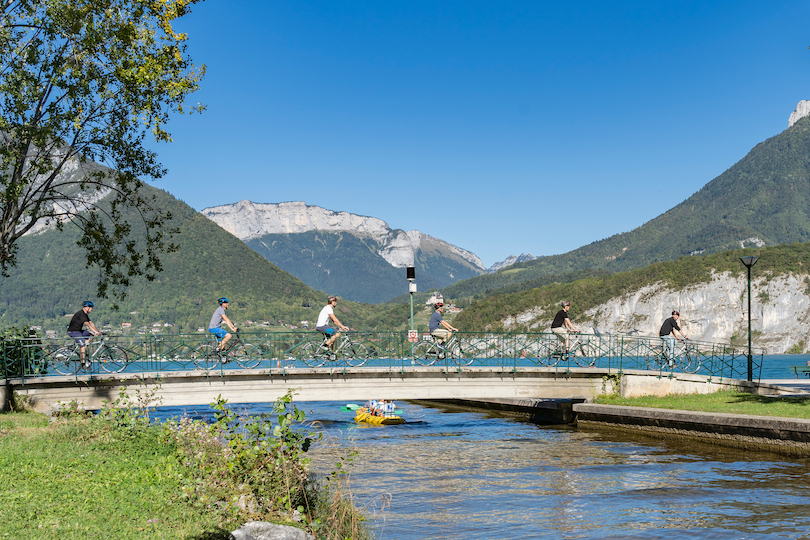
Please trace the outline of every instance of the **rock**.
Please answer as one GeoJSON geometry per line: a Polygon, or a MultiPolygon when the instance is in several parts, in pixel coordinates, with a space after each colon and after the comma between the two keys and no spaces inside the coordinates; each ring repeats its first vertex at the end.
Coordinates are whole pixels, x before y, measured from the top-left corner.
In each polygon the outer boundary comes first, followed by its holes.
{"type": "Polygon", "coordinates": [[[798,103],[795,110],[791,114],[789,118],[789,127],[791,127],[800,119],[810,115],[810,100],[803,100],[798,103]]]}
{"type": "Polygon", "coordinates": [[[529,261],[539,258],[534,256],[530,254],[521,254],[518,258],[513,255],[508,256],[505,260],[501,262],[495,263],[486,271],[489,273],[494,273],[502,269],[510,266],[517,263],[529,261]]]}
{"type": "Polygon", "coordinates": [[[232,540],[314,540],[314,537],[301,529],[295,527],[275,524],[264,522],[249,522],[231,533],[232,540]]]}
{"type": "Polygon", "coordinates": [[[394,267],[403,268],[414,264],[415,253],[419,250],[430,252],[437,251],[454,255],[482,273],[485,269],[479,257],[468,251],[415,230],[407,231],[392,229],[382,219],[329,210],[316,206],[310,206],[301,201],[272,204],[263,204],[244,200],[237,203],[202,209],[203,214],[224,229],[243,241],[261,237],[268,234],[281,234],[300,233],[316,230],[335,232],[345,231],[359,237],[371,237],[379,246],[378,254],[394,267]]]}
{"type": "MultiPolygon", "coordinates": [[[[634,332],[655,337],[664,319],[674,310],[682,312],[678,323],[691,339],[712,342],[727,342],[735,333],[738,337],[747,335],[747,277],[743,274],[724,273],[714,273],[710,282],[697,283],[680,290],[674,290],[657,283],[609,300],[602,304],[586,311],[574,324],[583,327],[586,333],[624,333],[634,332]]],[[[790,273],[771,278],[758,276],[752,279],[752,330],[757,332],[753,345],[766,348],[768,354],[780,354],[807,338],[807,329],[810,325],[810,275],[790,273]]],[[[539,307],[531,308],[501,321],[507,330],[516,325],[525,325],[534,331],[548,331],[557,306],[547,313],[539,307]]]]}

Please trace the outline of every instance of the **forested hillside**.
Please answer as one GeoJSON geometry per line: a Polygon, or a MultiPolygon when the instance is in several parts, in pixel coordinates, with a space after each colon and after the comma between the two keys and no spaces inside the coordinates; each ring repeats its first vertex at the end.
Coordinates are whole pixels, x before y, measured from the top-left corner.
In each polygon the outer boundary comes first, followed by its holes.
{"type": "Polygon", "coordinates": [[[619,272],[692,254],[710,254],[725,250],[756,245],[771,245],[810,241],[810,118],[804,118],[785,131],[757,145],[741,160],[690,197],[662,215],[629,232],[598,241],[565,254],[544,257],[531,261],[516,264],[498,272],[461,281],[448,288],[454,297],[472,297],[486,290],[495,291],[502,287],[548,275],[560,274],[588,268],[619,272]]]}
{"type": "MultiPolygon", "coordinates": [[[[692,285],[709,282],[715,273],[729,272],[733,275],[742,275],[746,270],[739,260],[740,256],[756,254],[761,257],[754,267],[754,278],[764,276],[769,279],[791,272],[799,274],[810,274],[810,243],[795,243],[754,250],[732,250],[705,256],[685,256],[673,261],[653,264],[643,268],[611,275],[593,277],[566,283],[557,283],[525,291],[496,295],[474,302],[455,318],[454,325],[464,330],[503,330],[505,320],[532,309],[549,317],[558,309],[561,300],[568,300],[573,304],[569,313],[572,319],[582,321],[581,315],[588,310],[603,304],[613,298],[631,294],[646,286],[660,284],[675,290],[682,290],[692,285]]],[[[509,330],[527,330],[526,325],[514,324],[509,330]]],[[[806,286],[810,290],[810,278],[806,279],[806,286]]]]}
{"type": "MultiPolygon", "coordinates": [[[[230,315],[236,321],[281,321],[298,325],[301,320],[314,321],[320,308],[325,304],[326,293],[315,290],[267,261],[240,241],[194,210],[165,192],[147,187],[157,195],[160,206],[173,213],[172,225],[181,231],[175,238],[180,250],[163,256],[164,270],[152,283],[143,278],[134,278],[118,311],[112,310],[112,301],[96,299],[97,270],[87,268],[83,250],[77,246],[78,232],[68,224],[63,233],[53,230],[24,237],[19,244],[19,263],[9,277],[0,279],[0,327],[36,325],[62,332],[67,323],[67,317],[79,309],[83,300],[90,299],[96,303],[93,320],[119,327],[122,322],[130,322],[134,328],[159,322],[173,323],[172,332],[193,331],[207,324],[218,297],[225,296],[232,300],[230,315]]],[[[388,306],[384,308],[341,301],[338,314],[343,322],[359,329],[383,324],[404,326],[407,322],[407,306],[388,306]]]]}

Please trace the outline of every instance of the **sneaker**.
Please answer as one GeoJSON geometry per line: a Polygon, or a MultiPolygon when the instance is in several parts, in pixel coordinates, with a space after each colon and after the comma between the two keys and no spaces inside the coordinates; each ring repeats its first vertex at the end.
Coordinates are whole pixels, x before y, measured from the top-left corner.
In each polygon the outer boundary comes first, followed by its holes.
{"type": "Polygon", "coordinates": [[[83,363],[82,364],[82,369],[89,370],[91,369],[91,363],[89,362],[85,362],[83,363]]]}

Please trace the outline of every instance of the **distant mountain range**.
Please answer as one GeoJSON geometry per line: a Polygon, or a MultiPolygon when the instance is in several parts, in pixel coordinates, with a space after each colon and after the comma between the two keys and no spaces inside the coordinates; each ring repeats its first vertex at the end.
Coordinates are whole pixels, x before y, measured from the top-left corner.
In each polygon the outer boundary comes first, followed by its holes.
{"type": "Polygon", "coordinates": [[[736,248],[769,246],[810,240],[810,117],[797,120],[785,131],[757,145],[741,160],[690,197],[670,210],[629,232],[615,235],[564,254],[544,257],[512,265],[508,269],[458,282],[444,289],[445,297],[468,298],[545,276],[561,275],[584,269],[597,269],[609,272],[620,272],[686,256],[699,256],[736,248]]]}
{"type": "MultiPolygon", "coordinates": [[[[181,231],[174,239],[181,250],[162,256],[164,271],[150,282],[143,278],[134,278],[118,311],[110,309],[112,302],[95,298],[98,269],[86,267],[84,250],[77,246],[78,230],[68,224],[63,232],[45,228],[23,237],[19,243],[19,261],[9,277],[0,279],[0,328],[29,325],[55,330],[62,336],[69,317],[80,308],[83,300],[92,299],[96,305],[92,317],[95,322],[120,329],[122,323],[131,323],[133,332],[144,326],[149,333],[156,324],[160,333],[194,332],[200,327],[206,327],[220,296],[232,299],[229,314],[239,325],[251,320],[300,326],[301,321],[314,321],[326,301],[326,293],[315,290],[263,258],[239,240],[196,211],[167,193],[151,187],[144,187],[148,192],[157,195],[159,207],[172,212],[172,225],[181,231]]],[[[343,322],[357,329],[373,328],[382,323],[386,329],[407,326],[407,306],[372,306],[346,301],[338,305],[338,315],[343,322]]]]}
{"type": "Polygon", "coordinates": [[[444,287],[462,279],[469,278],[486,272],[481,260],[473,253],[415,230],[392,229],[381,219],[334,211],[298,202],[264,204],[242,201],[238,203],[203,209],[203,214],[280,268],[298,277],[311,287],[360,302],[381,303],[408,291],[404,267],[414,266],[420,290],[444,287]]]}

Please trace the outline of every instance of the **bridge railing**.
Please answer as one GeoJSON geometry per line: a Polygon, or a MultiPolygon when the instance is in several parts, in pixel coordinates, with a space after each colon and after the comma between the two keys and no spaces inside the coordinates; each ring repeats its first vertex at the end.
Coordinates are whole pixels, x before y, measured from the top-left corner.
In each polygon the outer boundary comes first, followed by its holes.
{"type": "MultiPolygon", "coordinates": [[[[663,376],[682,371],[729,378],[746,378],[748,370],[747,348],[718,343],[689,341],[687,350],[678,349],[672,363],[662,357],[661,338],[620,334],[569,334],[569,352],[559,337],[550,333],[513,333],[463,332],[457,334],[460,346],[443,355],[424,356],[420,354],[424,342],[433,342],[429,334],[421,332],[415,342],[409,341],[407,332],[347,332],[351,346],[338,350],[336,358],[315,360],[314,352],[322,340],[321,334],[313,331],[278,332],[254,332],[240,332],[239,339],[251,346],[244,348],[253,359],[246,364],[275,372],[318,365],[338,369],[363,366],[397,369],[418,365],[431,365],[459,371],[471,366],[493,366],[507,370],[523,366],[544,366],[564,371],[579,367],[599,367],[618,372],[629,369],[655,370],[663,376]]],[[[137,335],[106,336],[104,345],[125,351],[126,363],[122,366],[123,372],[166,372],[204,369],[207,373],[240,369],[244,364],[201,361],[200,350],[210,350],[216,340],[210,333],[191,334],[137,335]]],[[[65,351],[76,348],[72,338],[52,339],[34,337],[4,340],[0,352],[2,377],[41,377],[63,374],[55,369],[65,351]]],[[[88,356],[93,362],[90,369],[77,371],[76,375],[104,373],[109,367],[93,355],[99,343],[97,338],[88,348],[88,356]]],[[[764,352],[759,348],[754,356],[754,378],[759,380],[764,352]]]]}

